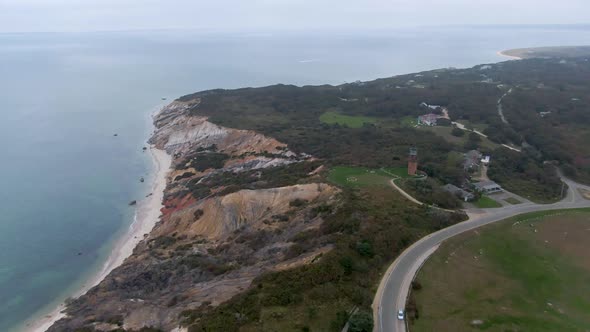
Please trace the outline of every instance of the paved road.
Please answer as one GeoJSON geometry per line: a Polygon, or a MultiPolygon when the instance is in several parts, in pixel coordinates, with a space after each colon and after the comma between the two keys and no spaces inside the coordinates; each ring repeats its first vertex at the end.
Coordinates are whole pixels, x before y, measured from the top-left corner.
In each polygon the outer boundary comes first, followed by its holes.
{"type": "Polygon", "coordinates": [[[590,201],[583,198],[577,189],[582,188],[590,191],[590,187],[578,184],[566,178],[561,178],[569,187],[566,197],[558,203],[542,205],[531,203],[526,203],[495,209],[487,209],[477,214],[469,214],[469,220],[449,227],[424,237],[403,252],[388,269],[382,280],[373,303],[373,308],[375,325],[374,332],[400,332],[407,331],[404,322],[397,319],[396,314],[398,310],[404,308],[411,283],[416,273],[424,262],[438,247],[444,241],[461,233],[501,220],[520,214],[537,211],[573,208],[590,207],[590,201]]]}

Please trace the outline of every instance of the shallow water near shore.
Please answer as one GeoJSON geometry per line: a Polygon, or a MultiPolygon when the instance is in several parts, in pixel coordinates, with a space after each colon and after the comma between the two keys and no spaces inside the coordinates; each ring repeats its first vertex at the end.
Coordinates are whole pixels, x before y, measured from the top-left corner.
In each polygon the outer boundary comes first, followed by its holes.
{"type": "Polygon", "coordinates": [[[0,34],[0,139],[4,144],[0,168],[0,296],[0,331],[23,330],[22,323],[34,315],[42,315],[83,285],[101,269],[115,242],[132,223],[135,210],[127,202],[141,199],[150,191],[152,166],[150,153],[141,151],[152,130],[150,116],[153,111],[180,95],[204,89],[267,85],[276,83],[299,84],[336,84],[450,66],[461,67],[507,60],[497,55],[497,51],[517,47],[590,44],[590,28],[545,27],[511,28],[493,28],[454,27],[443,28],[402,29],[394,31],[333,33],[329,34],[274,33],[205,34],[196,32],[166,31],[145,32],[0,34]]]}

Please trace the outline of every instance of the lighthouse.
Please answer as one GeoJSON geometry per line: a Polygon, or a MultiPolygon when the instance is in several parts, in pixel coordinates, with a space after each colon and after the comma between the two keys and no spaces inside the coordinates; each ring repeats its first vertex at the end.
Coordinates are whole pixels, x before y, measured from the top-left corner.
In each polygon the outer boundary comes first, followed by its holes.
{"type": "Polygon", "coordinates": [[[408,175],[415,176],[417,172],[417,150],[415,147],[411,147],[409,151],[408,164],[408,175]]]}

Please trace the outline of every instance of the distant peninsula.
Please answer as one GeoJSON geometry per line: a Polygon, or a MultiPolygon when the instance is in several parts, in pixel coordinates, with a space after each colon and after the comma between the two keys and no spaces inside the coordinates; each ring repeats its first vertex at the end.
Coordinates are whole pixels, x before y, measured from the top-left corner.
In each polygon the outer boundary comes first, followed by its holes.
{"type": "Polygon", "coordinates": [[[552,46],[548,47],[540,47],[526,48],[510,49],[498,53],[501,55],[517,59],[542,58],[565,58],[590,56],[590,46],[552,46]]]}

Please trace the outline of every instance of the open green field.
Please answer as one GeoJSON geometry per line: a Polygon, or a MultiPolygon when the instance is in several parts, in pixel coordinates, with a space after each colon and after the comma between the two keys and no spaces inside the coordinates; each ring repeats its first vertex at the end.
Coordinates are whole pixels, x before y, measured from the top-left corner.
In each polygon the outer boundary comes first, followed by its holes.
{"type": "Polygon", "coordinates": [[[401,126],[406,127],[416,127],[418,123],[417,120],[417,118],[413,116],[406,116],[401,119],[401,126]]]}
{"type": "Polygon", "coordinates": [[[365,123],[369,124],[377,122],[377,119],[371,117],[361,116],[351,116],[342,114],[335,112],[327,112],[322,114],[319,118],[321,122],[329,124],[337,124],[348,127],[353,128],[358,128],[362,127],[365,123]]]}
{"type": "Polygon", "coordinates": [[[491,198],[487,196],[482,195],[477,201],[473,202],[474,205],[479,208],[498,208],[502,206],[501,204],[491,198]]]}
{"type": "Polygon", "coordinates": [[[342,186],[349,186],[353,187],[358,186],[381,185],[387,185],[387,182],[393,177],[379,170],[360,167],[354,167],[338,166],[331,169],[328,178],[329,181],[342,186]]]}
{"type": "Polygon", "coordinates": [[[587,331],[590,326],[590,219],[590,209],[579,209],[572,211],[553,211],[532,213],[516,217],[463,234],[444,243],[425,264],[417,276],[417,281],[422,287],[415,287],[410,301],[417,305],[419,316],[412,322],[411,331],[536,331],[587,331]]]}

